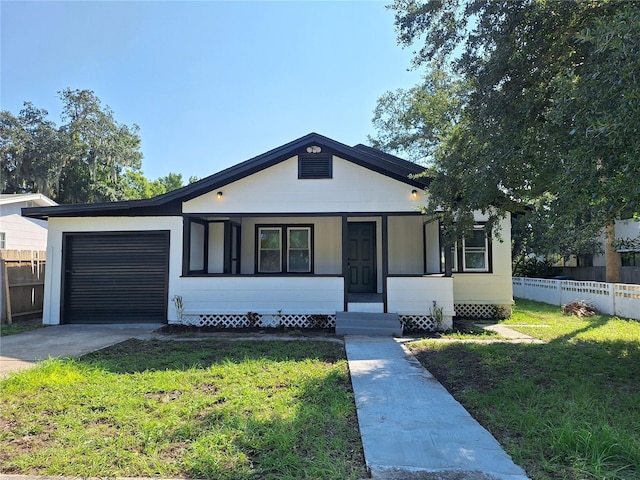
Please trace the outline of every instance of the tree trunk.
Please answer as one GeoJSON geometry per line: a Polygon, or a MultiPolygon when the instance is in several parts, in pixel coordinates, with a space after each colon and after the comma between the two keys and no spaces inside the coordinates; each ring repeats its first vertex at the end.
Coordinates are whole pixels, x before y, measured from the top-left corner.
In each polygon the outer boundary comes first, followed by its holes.
{"type": "Polygon", "coordinates": [[[605,254],[606,276],[606,281],[610,283],[619,283],[620,279],[620,275],[619,256],[613,243],[615,240],[615,221],[609,222],[606,227],[605,244],[605,254]]]}

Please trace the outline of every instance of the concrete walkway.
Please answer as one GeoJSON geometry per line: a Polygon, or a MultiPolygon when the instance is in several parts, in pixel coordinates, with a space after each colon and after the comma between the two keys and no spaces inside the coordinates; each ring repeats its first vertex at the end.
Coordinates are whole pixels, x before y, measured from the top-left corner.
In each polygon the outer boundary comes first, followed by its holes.
{"type": "Polygon", "coordinates": [[[75,357],[116,344],[131,338],[150,338],[153,331],[161,328],[163,324],[114,324],[102,325],[59,325],[42,328],[19,334],[0,337],[0,378],[8,373],[33,367],[38,360],[43,360],[53,357],[75,357]]]}
{"type": "Polygon", "coordinates": [[[479,424],[415,358],[402,344],[400,340],[388,337],[372,337],[346,336],[345,343],[366,462],[374,479],[490,480],[524,480],[528,478],[523,469],[515,464],[491,434],[479,424]]]}
{"type": "MultiPolygon", "coordinates": [[[[402,344],[402,340],[389,337],[345,336],[345,343],[366,462],[375,480],[527,480],[525,472],[513,462],[493,437],[481,426],[467,412],[413,356],[402,344]]],[[[136,325],[64,325],[48,327],[20,334],[0,337],[0,378],[9,372],[31,367],[36,361],[53,357],[74,357],[130,339],[171,338],[153,333],[161,324],[140,324],[136,325]]],[[[30,478],[17,475],[0,475],[0,480],[30,478]]]]}
{"type": "Polygon", "coordinates": [[[544,343],[543,341],[531,336],[514,330],[508,327],[510,325],[496,324],[492,324],[488,325],[484,324],[478,324],[476,325],[486,330],[494,332],[503,337],[509,341],[515,343],[527,343],[540,344],[544,343]]]}

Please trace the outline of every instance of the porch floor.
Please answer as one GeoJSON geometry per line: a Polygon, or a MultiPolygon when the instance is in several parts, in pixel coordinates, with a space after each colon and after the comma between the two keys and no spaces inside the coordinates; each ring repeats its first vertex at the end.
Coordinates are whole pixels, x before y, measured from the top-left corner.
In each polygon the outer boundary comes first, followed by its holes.
{"type": "Polygon", "coordinates": [[[378,293],[348,293],[348,303],[383,303],[383,295],[378,293]]]}

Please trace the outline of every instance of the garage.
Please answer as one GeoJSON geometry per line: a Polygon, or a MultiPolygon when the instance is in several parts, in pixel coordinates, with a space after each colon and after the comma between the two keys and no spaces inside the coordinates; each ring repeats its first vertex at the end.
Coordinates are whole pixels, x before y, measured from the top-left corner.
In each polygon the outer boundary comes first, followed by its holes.
{"type": "Polygon", "coordinates": [[[69,324],[110,323],[166,323],[168,284],[169,231],[136,231],[132,232],[109,232],[67,233],[63,235],[63,247],[62,322],[69,324]]]}

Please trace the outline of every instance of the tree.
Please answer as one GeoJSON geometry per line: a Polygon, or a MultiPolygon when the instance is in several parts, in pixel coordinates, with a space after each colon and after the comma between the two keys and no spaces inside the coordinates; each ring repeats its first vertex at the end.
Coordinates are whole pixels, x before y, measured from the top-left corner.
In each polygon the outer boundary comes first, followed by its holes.
{"type": "Polygon", "coordinates": [[[142,157],[137,125],[130,127],[117,122],[110,108],[102,106],[100,101],[91,90],[65,90],[59,93],[63,104],[62,125],[58,127],[47,118],[48,114],[45,110],[37,109],[27,101],[17,117],[7,111],[0,112],[0,156],[2,160],[2,192],[7,193],[41,192],[61,203],[95,202],[125,199],[122,177],[127,171],[140,171],[142,157]]]}
{"type": "Polygon", "coordinates": [[[438,1],[396,0],[393,6],[399,41],[405,46],[418,45],[413,66],[427,68],[427,83],[420,87],[428,97],[413,96],[405,102],[389,102],[389,93],[379,100],[374,121],[379,146],[396,151],[423,150],[423,157],[431,159],[432,180],[426,210],[439,216],[456,236],[470,228],[472,210],[488,212],[490,229],[507,211],[517,211],[524,216],[523,225],[530,225],[539,232],[540,242],[556,253],[587,253],[578,249],[592,248],[585,239],[594,238],[619,216],[628,216],[640,210],[640,190],[637,186],[640,175],[640,134],[640,93],[637,76],[640,69],[640,4],[636,2],[511,0],[491,1],[478,0],[438,1]],[[437,118],[436,144],[409,133],[429,123],[425,118],[437,118]],[[460,79],[438,91],[424,87],[433,84],[442,69],[450,72],[450,79],[460,79]],[[449,112],[433,117],[430,106],[439,95],[449,112]],[[378,118],[389,116],[395,120],[381,124],[378,118]],[[409,129],[402,125],[403,118],[409,118],[409,129]]]}
{"type": "Polygon", "coordinates": [[[178,173],[172,173],[170,172],[167,176],[161,177],[157,180],[160,184],[164,186],[165,192],[169,192],[180,188],[184,186],[183,184],[182,175],[178,173]]]}
{"type": "Polygon", "coordinates": [[[145,199],[154,197],[177,189],[182,187],[182,174],[170,173],[166,176],[150,181],[140,171],[127,171],[123,179],[124,185],[124,194],[126,199],[145,199]]]}
{"type": "Polygon", "coordinates": [[[111,201],[123,199],[123,192],[120,187],[119,178],[127,169],[140,170],[141,164],[140,141],[137,124],[130,127],[116,122],[110,107],[102,107],[101,102],[92,91],[66,89],[60,93],[63,104],[62,120],[67,122],[61,128],[63,135],[71,141],[70,155],[67,160],[73,164],[73,180],[89,184],[85,190],[88,198],[77,198],[75,189],[65,189],[58,193],[62,203],[75,203],[79,201],[111,201]]]}
{"type": "Polygon", "coordinates": [[[57,158],[62,150],[62,143],[54,124],[46,118],[48,114],[45,110],[35,108],[31,103],[27,101],[17,117],[6,111],[0,112],[0,150],[2,154],[1,181],[2,193],[23,193],[35,191],[51,196],[57,185],[57,158]]]}

